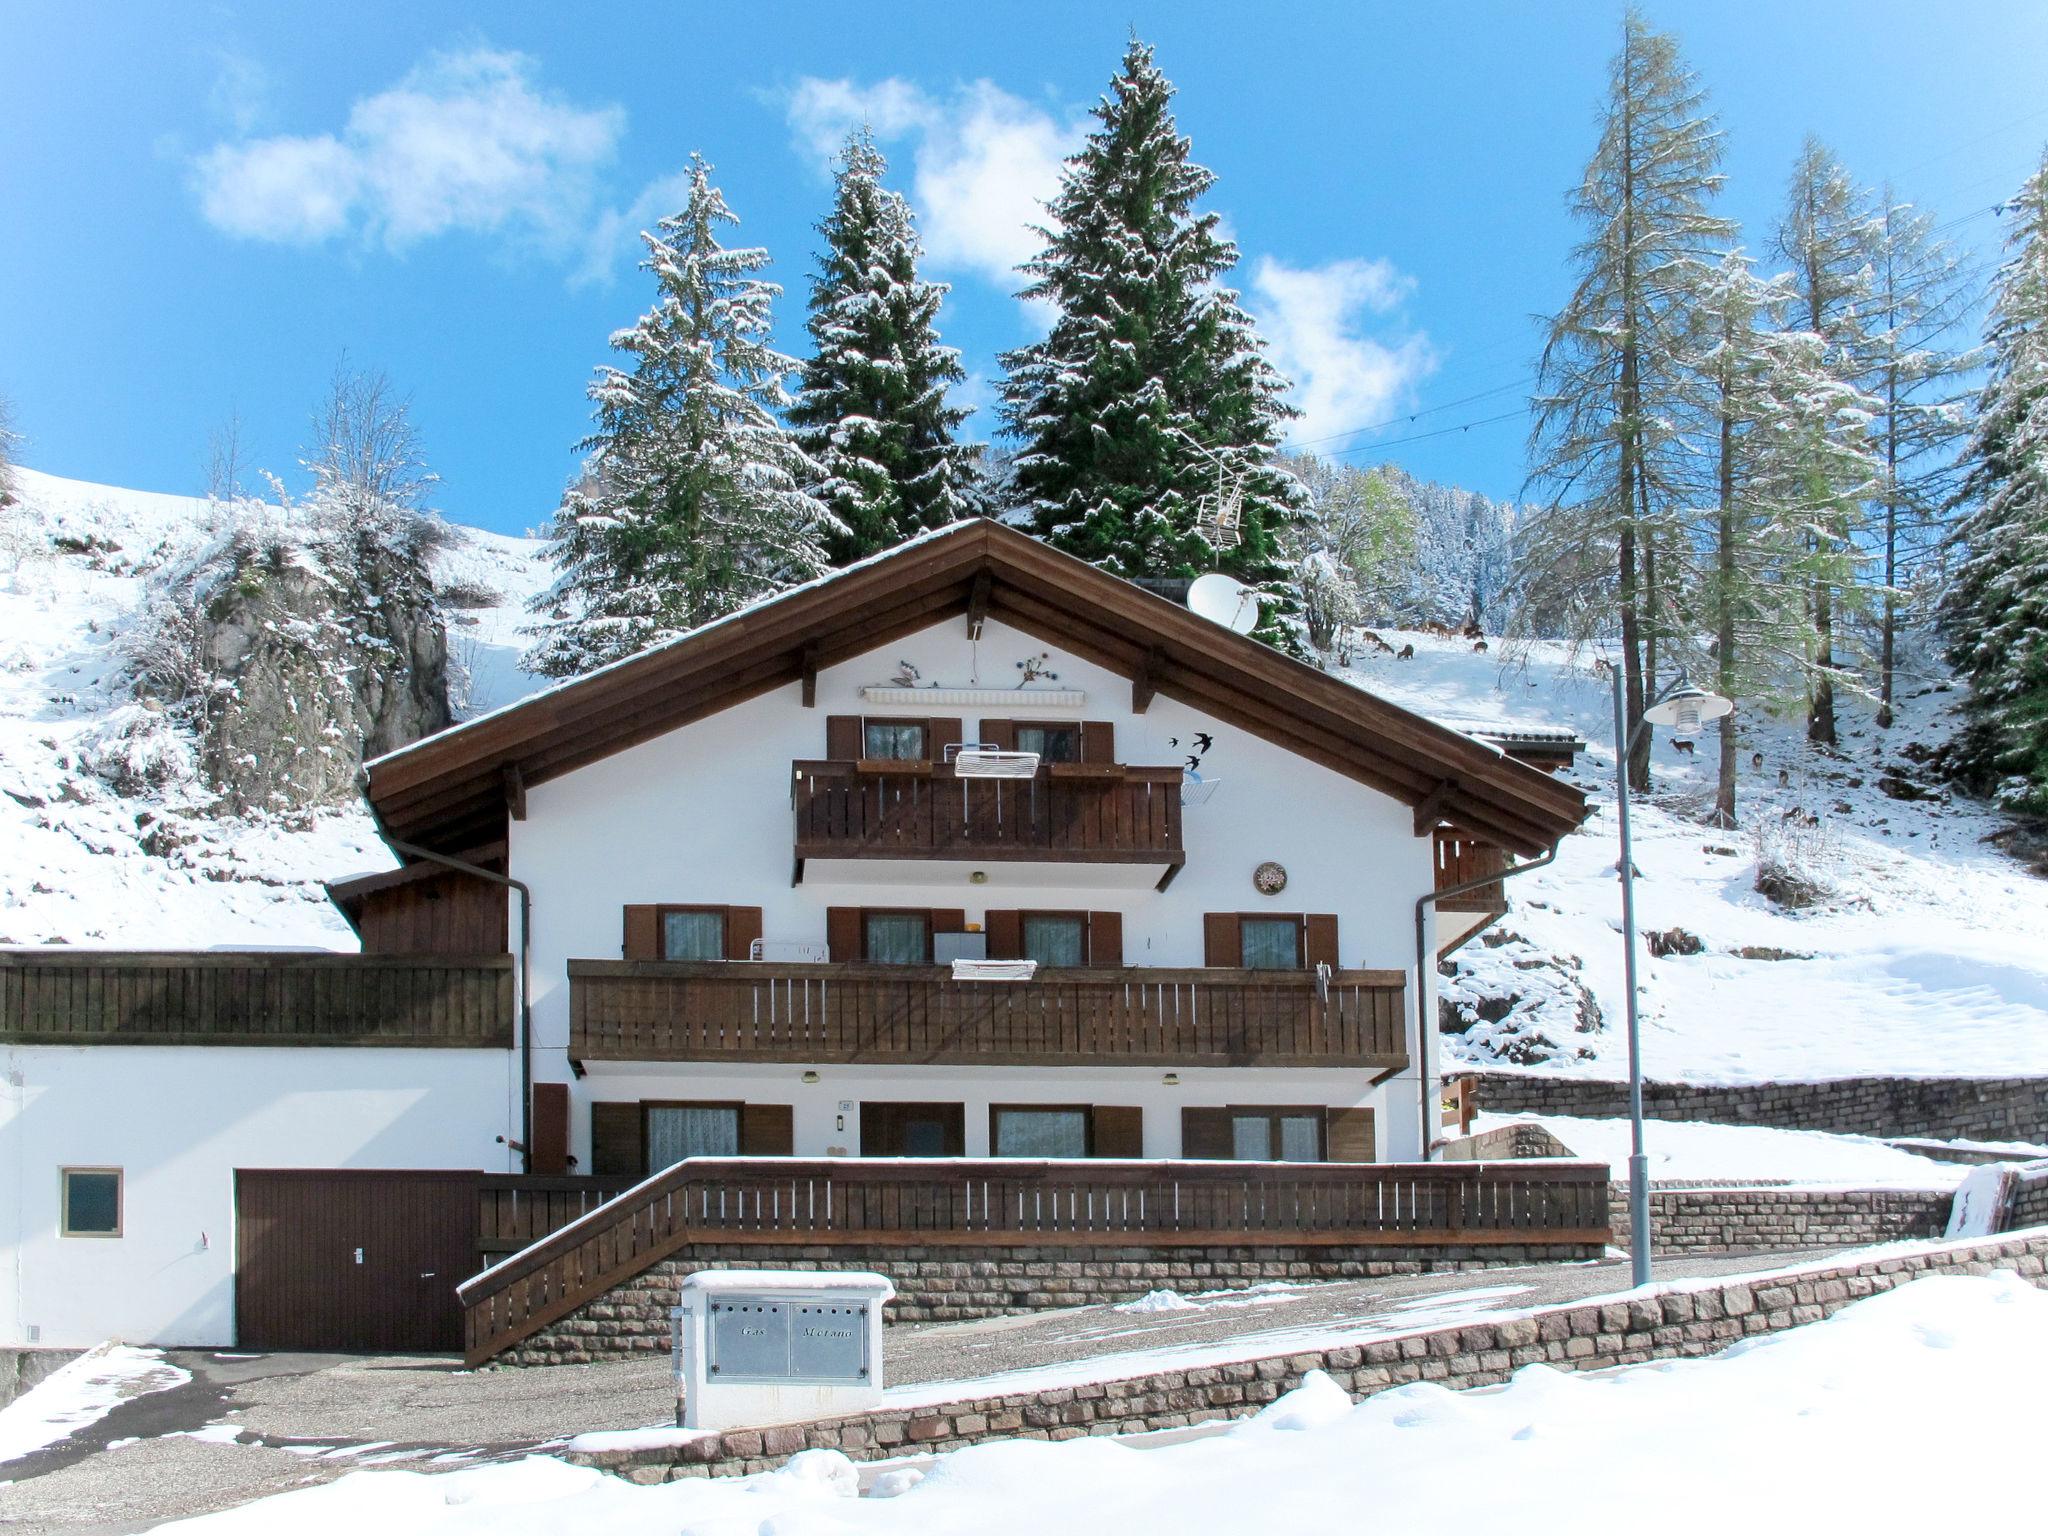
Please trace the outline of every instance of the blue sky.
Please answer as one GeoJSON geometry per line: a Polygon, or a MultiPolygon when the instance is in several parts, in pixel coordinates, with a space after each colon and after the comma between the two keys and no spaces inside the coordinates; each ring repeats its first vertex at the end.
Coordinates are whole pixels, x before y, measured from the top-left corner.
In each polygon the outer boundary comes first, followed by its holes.
{"type": "MultiPolygon", "coordinates": [[[[59,474],[167,491],[199,490],[209,430],[237,411],[255,462],[295,478],[308,414],[338,358],[384,369],[411,396],[449,516],[510,531],[542,525],[575,461],[589,371],[647,302],[632,232],[666,210],[689,152],[700,149],[788,293],[777,319],[784,347],[798,346],[816,222],[829,190],[822,157],[851,116],[871,119],[924,223],[933,274],[955,284],[943,319],[971,372],[969,404],[988,401],[998,352],[1034,334],[1007,269],[1031,244],[1021,228],[1136,26],[1180,88],[1180,124],[1220,181],[1212,199],[1245,253],[1236,280],[1300,391],[1300,436],[1364,462],[1391,456],[1421,475],[1510,496],[1522,483],[1523,392],[1541,315],[1562,299],[1572,233],[1563,198],[1585,162],[1619,4],[1024,3],[815,5],[234,4],[6,0],[0,7],[0,394],[12,398],[26,463],[59,474]]],[[[1665,2],[1646,6],[1704,76],[1729,138],[1727,209],[1762,243],[1802,135],[1819,132],[1860,176],[1934,208],[1964,247],[1994,252],[2001,228],[1987,207],[2012,192],[2048,143],[2048,4],[1665,2]]]]}

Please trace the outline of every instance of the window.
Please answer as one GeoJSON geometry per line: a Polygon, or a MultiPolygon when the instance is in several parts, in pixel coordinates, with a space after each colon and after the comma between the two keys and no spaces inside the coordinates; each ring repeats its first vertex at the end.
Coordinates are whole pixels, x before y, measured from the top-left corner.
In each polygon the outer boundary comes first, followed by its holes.
{"type": "Polygon", "coordinates": [[[1015,735],[1016,750],[1037,754],[1041,763],[1073,763],[1082,760],[1080,727],[1073,725],[1032,725],[1018,724],[1015,735]]]}
{"type": "Polygon", "coordinates": [[[1021,920],[1021,945],[1023,958],[1030,959],[1047,968],[1078,967],[1086,963],[1086,921],[1081,916],[1061,914],[1025,914],[1021,920]]]}
{"type": "Polygon", "coordinates": [[[740,1150],[740,1106],[729,1104],[650,1104],[645,1106],[645,1164],[650,1171],[664,1169],[686,1158],[698,1156],[737,1156],[740,1150]]]}
{"type": "Polygon", "coordinates": [[[1081,1107],[1032,1107],[1010,1108],[998,1106],[992,1109],[992,1154],[998,1157],[1049,1158],[1084,1158],[1090,1156],[1089,1111],[1081,1107]]]}
{"type": "Polygon", "coordinates": [[[664,960],[695,961],[722,960],[726,958],[726,916],[723,911],[672,909],[663,912],[662,952],[664,960]]]}
{"type": "Polygon", "coordinates": [[[1321,1116],[1319,1112],[1235,1110],[1231,1112],[1232,1157],[1238,1160],[1301,1162],[1321,1161],[1321,1116]]]}
{"type": "Polygon", "coordinates": [[[864,958],[872,963],[921,965],[930,964],[930,922],[925,913],[869,912],[864,915],[864,958]]]}
{"type": "Polygon", "coordinates": [[[67,1168],[62,1170],[62,1236],[118,1237],[122,1235],[122,1171],[110,1168],[67,1168]]]}
{"type": "Polygon", "coordinates": [[[864,723],[863,738],[863,758],[879,760],[924,760],[928,757],[926,724],[920,721],[869,720],[864,723]]]}
{"type": "Polygon", "coordinates": [[[1300,920],[1289,917],[1248,917],[1241,918],[1242,965],[1250,969],[1299,969],[1303,964],[1300,920]]]}

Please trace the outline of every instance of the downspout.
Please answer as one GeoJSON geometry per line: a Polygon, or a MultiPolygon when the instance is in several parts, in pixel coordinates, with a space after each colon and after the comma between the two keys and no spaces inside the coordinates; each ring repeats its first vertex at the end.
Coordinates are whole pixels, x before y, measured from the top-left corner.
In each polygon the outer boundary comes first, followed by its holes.
{"type": "Polygon", "coordinates": [[[521,1132],[519,1145],[523,1173],[532,1173],[532,1090],[533,1084],[531,990],[531,894],[526,882],[394,837],[385,826],[382,816],[370,796],[366,773],[359,784],[380,838],[397,854],[423,860],[515,891],[520,901],[519,987],[520,999],[519,1043],[521,1078],[521,1132]]]}
{"type": "Polygon", "coordinates": [[[1417,978],[1416,1001],[1417,1034],[1416,1043],[1421,1116],[1421,1161],[1429,1161],[1439,1127],[1438,1084],[1432,1082],[1426,1068],[1425,1029],[1435,1025],[1423,1017],[1426,978],[1431,974],[1426,911],[1441,899],[1500,884],[1507,879],[1544,867],[1555,860],[1558,848],[1554,847],[1537,859],[1509,867],[1499,873],[1470,880],[1423,894],[1415,903],[1417,978]]]}

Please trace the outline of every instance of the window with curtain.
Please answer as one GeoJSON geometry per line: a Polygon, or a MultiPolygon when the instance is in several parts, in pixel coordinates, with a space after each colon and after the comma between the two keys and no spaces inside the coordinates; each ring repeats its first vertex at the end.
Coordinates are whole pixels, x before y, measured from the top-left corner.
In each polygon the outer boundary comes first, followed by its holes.
{"type": "Polygon", "coordinates": [[[1076,726],[1059,725],[1055,726],[1019,726],[1016,731],[1016,746],[1019,751],[1036,753],[1042,763],[1070,763],[1081,761],[1080,729],[1076,726]]]}
{"type": "Polygon", "coordinates": [[[1085,964],[1085,921],[1076,915],[1025,915],[1021,922],[1021,941],[1023,957],[1035,961],[1042,967],[1078,967],[1085,964]]]}
{"type": "Polygon", "coordinates": [[[1314,1112],[1237,1111],[1232,1116],[1232,1156],[1239,1160],[1302,1162],[1321,1161],[1321,1115],[1314,1112]]]}
{"type": "Polygon", "coordinates": [[[738,1156],[740,1109],[731,1105],[649,1105],[645,1111],[646,1158],[649,1171],[658,1171],[692,1156],[738,1156]]]}
{"type": "Polygon", "coordinates": [[[926,727],[923,722],[869,720],[865,722],[863,736],[863,756],[868,759],[921,761],[927,758],[926,727]]]}
{"type": "Polygon", "coordinates": [[[994,1120],[994,1155],[1001,1157],[1044,1158],[1083,1158],[1088,1156],[1088,1112],[1084,1109],[996,1109],[994,1120]]]}
{"type": "Polygon", "coordinates": [[[663,958],[676,961],[722,960],[726,957],[726,920],[724,912],[706,911],[668,911],[663,914],[663,958]]]}
{"type": "Polygon", "coordinates": [[[1299,921],[1292,918],[1245,917],[1241,921],[1242,964],[1249,969],[1299,969],[1302,964],[1301,929],[1299,921]]]}
{"type": "Polygon", "coordinates": [[[874,963],[924,965],[929,963],[929,919],[922,914],[904,913],[870,913],[865,915],[865,959],[874,963]]]}

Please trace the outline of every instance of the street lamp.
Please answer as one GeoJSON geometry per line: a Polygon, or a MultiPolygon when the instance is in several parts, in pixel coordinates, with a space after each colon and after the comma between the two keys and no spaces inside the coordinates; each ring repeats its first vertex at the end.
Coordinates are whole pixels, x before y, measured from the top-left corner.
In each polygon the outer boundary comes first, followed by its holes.
{"type": "Polygon", "coordinates": [[[1621,889],[1625,950],[1625,1009],[1629,1070],[1629,1109],[1631,1125],[1631,1154],[1629,1162],[1632,1285],[1639,1287],[1650,1283],[1650,1234],[1647,1161],[1643,1135],[1643,1085],[1637,1000],[1636,961],[1637,941],[1634,910],[1628,763],[1641,732],[1654,724],[1670,727],[1676,739],[1691,740],[1704,722],[1721,718],[1734,710],[1733,700],[1692,684],[1684,671],[1650,702],[1633,733],[1627,728],[1623,668],[1611,667],[1614,695],[1621,889]]]}

